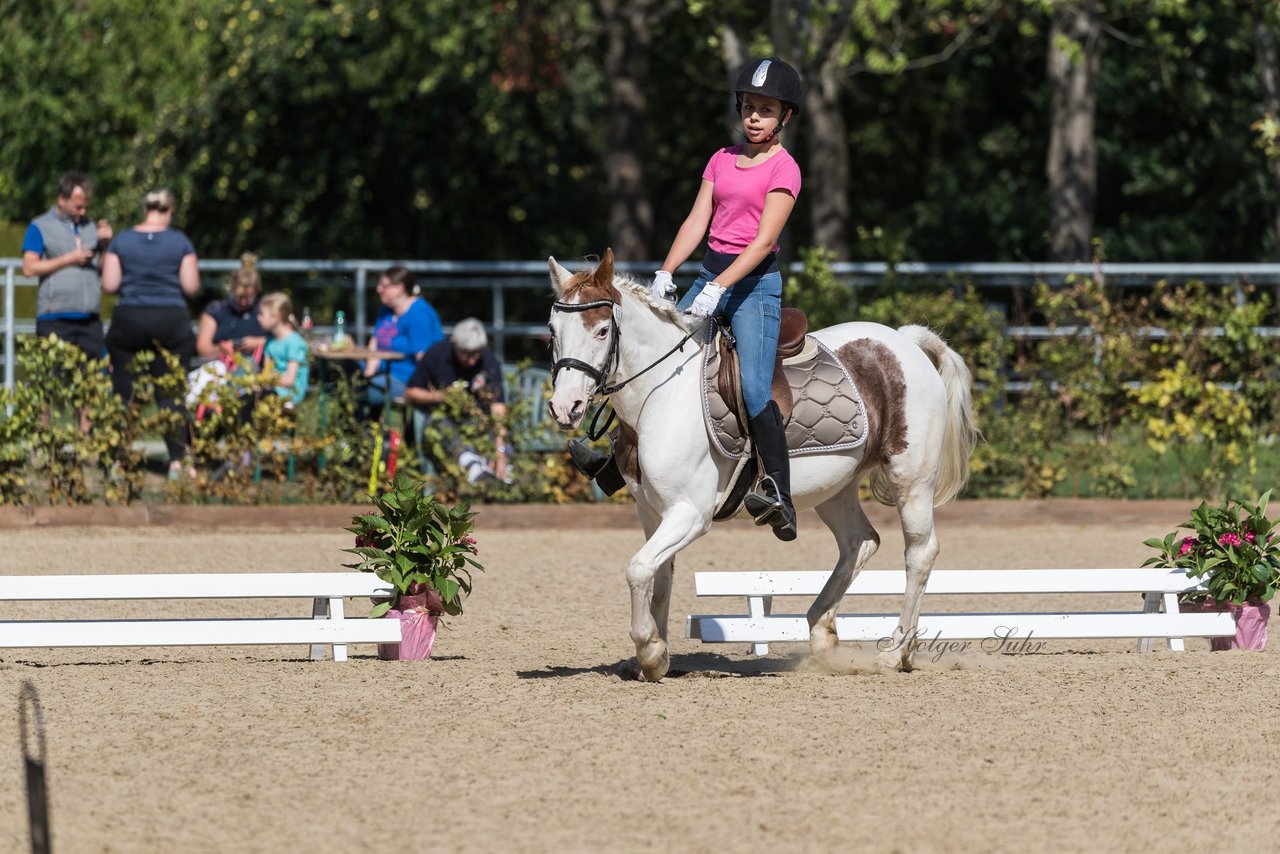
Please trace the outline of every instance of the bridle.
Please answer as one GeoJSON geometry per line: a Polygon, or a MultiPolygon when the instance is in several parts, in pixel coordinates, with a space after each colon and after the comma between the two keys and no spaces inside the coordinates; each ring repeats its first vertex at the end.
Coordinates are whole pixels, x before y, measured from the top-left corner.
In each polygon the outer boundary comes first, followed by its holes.
{"type": "Polygon", "coordinates": [[[609,397],[662,362],[677,351],[682,351],[684,345],[700,330],[696,329],[686,334],[676,345],[656,360],[626,380],[607,385],[608,378],[616,371],[620,360],[619,344],[621,333],[616,314],[619,303],[612,299],[600,299],[582,303],[568,303],[558,300],[553,303],[552,312],[580,313],[595,308],[610,307],[610,339],[609,348],[602,366],[597,367],[579,359],[569,358],[557,358],[552,365],[552,382],[553,386],[561,370],[570,369],[580,370],[595,381],[595,385],[588,397],[609,397]]]}
{"type": "Polygon", "coordinates": [[[605,385],[608,377],[616,370],[620,357],[618,345],[621,336],[616,317],[617,302],[611,299],[600,299],[582,303],[569,303],[557,300],[553,304],[552,312],[581,313],[595,308],[610,307],[610,342],[604,365],[598,368],[584,361],[573,358],[557,358],[552,366],[552,383],[554,386],[560,370],[571,369],[580,370],[595,381],[595,386],[588,397],[594,397],[600,394],[609,395],[616,389],[606,389],[605,385]]]}

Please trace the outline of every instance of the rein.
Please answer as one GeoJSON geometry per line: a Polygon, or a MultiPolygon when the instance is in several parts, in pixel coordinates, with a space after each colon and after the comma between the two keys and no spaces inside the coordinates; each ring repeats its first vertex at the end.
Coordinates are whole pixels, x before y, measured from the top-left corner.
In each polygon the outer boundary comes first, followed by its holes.
{"type": "Polygon", "coordinates": [[[576,313],[599,307],[610,306],[611,338],[604,365],[599,368],[581,360],[570,358],[557,359],[552,365],[552,384],[561,369],[576,369],[585,373],[595,381],[596,386],[590,394],[592,398],[598,396],[609,397],[664,361],[678,351],[682,351],[685,344],[700,330],[695,329],[686,334],[676,345],[650,364],[625,380],[610,385],[605,382],[617,369],[620,357],[619,344],[621,332],[616,319],[617,302],[610,299],[602,299],[583,303],[566,303],[558,300],[553,303],[553,312],[558,311],[576,313]]]}

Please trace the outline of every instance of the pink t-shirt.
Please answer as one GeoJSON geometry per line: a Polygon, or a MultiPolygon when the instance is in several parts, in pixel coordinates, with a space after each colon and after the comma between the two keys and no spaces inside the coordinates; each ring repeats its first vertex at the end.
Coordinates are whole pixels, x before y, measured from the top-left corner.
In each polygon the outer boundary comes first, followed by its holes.
{"type": "MultiPolygon", "coordinates": [[[[711,156],[702,177],[714,184],[713,198],[714,207],[707,246],[713,251],[739,255],[757,236],[767,193],[776,189],[788,190],[793,197],[798,197],[801,185],[801,175],[798,165],[786,149],[782,149],[761,164],[746,168],[737,166],[736,161],[745,146],[733,145],[719,150],[711,156]]],[[[772,251],[779,251],[776,244],[772,251]]]]}

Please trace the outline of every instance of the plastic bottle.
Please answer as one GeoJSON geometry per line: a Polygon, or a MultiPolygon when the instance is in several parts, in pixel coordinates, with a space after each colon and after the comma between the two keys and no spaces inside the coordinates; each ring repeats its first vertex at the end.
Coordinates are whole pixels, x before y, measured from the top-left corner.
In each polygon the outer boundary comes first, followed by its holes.
{"type": "Polygon", "coordinates": [[[335,331],[332,340],[332,347],[337,348],[345,346],[347,339],[345,329],[345,314],[343,310],[338,310],[335,316],[335,331]]]}
{"type": "Polygon", "coordinates": [[[313,321],[310,312],[309,307],[305,307],[303,313],[300,326],[300,330],[304,338],[310,338],[313,330],[313,321]]]}

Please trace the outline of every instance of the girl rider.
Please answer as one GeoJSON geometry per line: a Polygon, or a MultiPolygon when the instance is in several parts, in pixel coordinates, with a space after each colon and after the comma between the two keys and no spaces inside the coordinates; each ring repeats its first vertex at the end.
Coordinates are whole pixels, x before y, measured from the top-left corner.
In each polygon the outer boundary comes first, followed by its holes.
{"type": "MultiPolygon", "coordinates": [[[[655,297],[674,298],[672,274],[700,245],[709,228],[708,247],[697,279],[678,304],[682,311],[700,317],[718,316],[727,319],[737,340],[743,394],[753,439],[765,471],[759,491],[749,494],[743,503],[759,525],[769,524],[780,540],[796,539],[795,515],[790,494],[789,462],[782,417],[770,394],[780,323],[782,281],[777,262],[778,239],[794,207],[801,185],[800,169],[778,137],[799,111],[804,92],[798,71],[778,58],[752,60],[740,71],[734,87],[744,142],[715,151],[704,170],[699,192],[650,288],[655,297]]],[[[569,442],[570,455],[577,467],[611,493],[623,484],[614,461],[580,440],[569,442]]]]}

